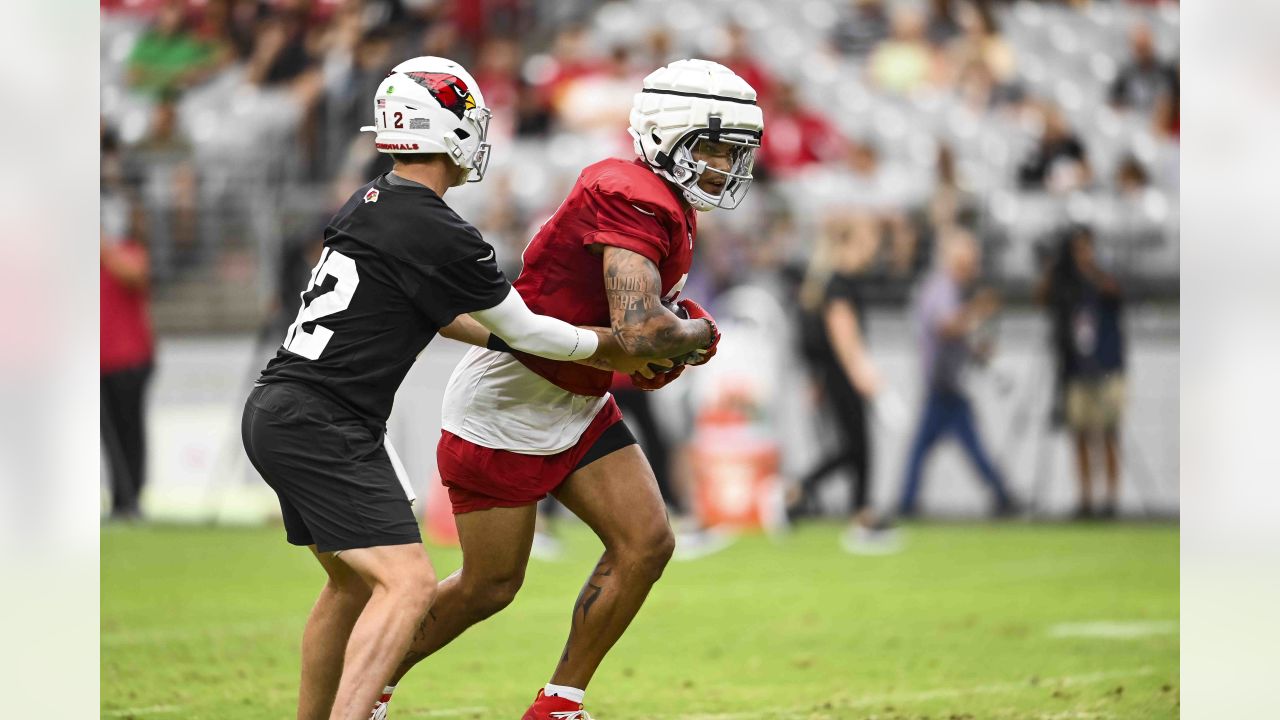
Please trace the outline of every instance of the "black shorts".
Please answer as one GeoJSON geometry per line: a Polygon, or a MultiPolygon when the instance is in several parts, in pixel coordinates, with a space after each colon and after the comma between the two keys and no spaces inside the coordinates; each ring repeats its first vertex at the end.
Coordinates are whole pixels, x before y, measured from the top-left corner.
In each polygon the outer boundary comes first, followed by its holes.
{"type": "Polygon", "coordinates": [[[636,439],[624,421],[618,421],[609,426],[595,441],[574,468],[575,471],[584,467],[607,455],[630,445],[638,444],[636,439]]]}
{"type": "Polygon", "coordinates": [[[384,435],[370,427],[359,416],[301,384],[280,382],[254,388],[246,403],[242,423],[242,441],[253,465],[279,497],[288,542],[298,546],[315,545],[318,552],[422,542],[417,521],[384,442],[384,435]]]}

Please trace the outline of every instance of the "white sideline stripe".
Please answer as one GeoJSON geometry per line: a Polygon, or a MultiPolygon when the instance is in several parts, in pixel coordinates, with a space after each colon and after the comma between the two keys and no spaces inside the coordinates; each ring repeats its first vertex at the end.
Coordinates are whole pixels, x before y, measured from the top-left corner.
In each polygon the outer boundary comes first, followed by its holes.
{"type": "Polygon", "coordinates": [[[1073,638],[1078,637],[1112,639],[1128,639],[1178,633],[1178,621],[1097,621],[1095,622],[1062,623],[1051,626],[1048,630],[1048,636],[1056,638],[1073,638]]]}
{"type": "MultiPolygon", "coordinates": [[[[914,702],[979,694],[998,694],[1023,690],[1032,687],[1062,687],[1093,684],[1120,678],[1151,675],[1156,670],[1148,665],[1134,670],[1102,672],[1052,678],[1041,678],[1035,686],[1026,681],[997,683],[959,688],[940,688],[912,693],[892,693],[875,696],[867,696],[847,701],[832,702],[831,712],[856,708],[896,703],[914,702]]],[[[762,711],[682,715],[680,720],[756,720],[762,718],[810,718],[835,716],[819,708],[784,708],[762,711]]],[[[1074,717],[1069,715],[1055,715],[1046,717],[1074,717]]],[[[1093,717],[1088,714],[1080,717],[1093,717]]]]}
{"type": "Polygon", "coordinates": [[[122,717],[138,715],[174,713],[181,711],[182,706],[164,705],[146,707],[104,711],[103,715],[115,717],[122,717]]]}
{"type": "Polygon", "coordinates": [[[917,701],[960,696],[971,694],[996,694],[1021,690],[1030,687],[1087,685],[1125,677],[1152,675],[1156,670],[1148,665],[1134,670],[1120,671],[1105,671],[1079,675],[1040,679],[1036,685],[1032,685],[1027,681],[996,683],[965,688],[943,688],[907,694],[888,694],[876,697],[866,697],[844,705],[848,707],[857,707],[895,701],[917,701]]]}
{"type": "Polygon", "coordinates": [[[1035,720],[1099,720],[1105,717],[1112,717],[1104,712],[1090,712],[1086,710],[1071,711],[1070,710],[1063,712],[1053,712],[1047,715],[1037,715],[1035,720]]]}

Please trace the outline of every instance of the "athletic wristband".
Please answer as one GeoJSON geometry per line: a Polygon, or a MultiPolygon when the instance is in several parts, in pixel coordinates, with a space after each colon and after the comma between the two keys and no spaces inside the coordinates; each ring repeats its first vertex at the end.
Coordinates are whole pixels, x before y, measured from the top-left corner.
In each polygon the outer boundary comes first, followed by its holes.
{"type": "Polygon", "coordinates": [[[496,334],[490,333],[489,337],[486,343],[486,348],[492,350],[510,353],[512,349],[503,339],[496,334]]]}

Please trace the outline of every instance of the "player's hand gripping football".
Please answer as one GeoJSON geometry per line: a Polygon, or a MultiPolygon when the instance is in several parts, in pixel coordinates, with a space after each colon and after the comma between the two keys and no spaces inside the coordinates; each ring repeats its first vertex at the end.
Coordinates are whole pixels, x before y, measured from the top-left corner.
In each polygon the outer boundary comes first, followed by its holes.
{"type": "Polygon", "coordinates": [[[672,368],[674,364],[670,359],[650,357],[641,357],[630,355],[621,347],[611,329],[598,327],[583,328],[589,329],[597,334],[599,341],[598,350],[593,356],[577,363],[608,371],[617,372],[631,376],[639,376],[646,379],[651,378],[672,368]]]}
{"type": "Polygon", "coordinates": [[[706,364],[714,355],[721,337],[717,325],[711,315],[697,303],[690,299],[683,299],[678,302],[673,312],[683,319],[695,320],[700,319],[705,320],[710,327],[711,339],[707,347],[693,351],[675,360],[677,364],[698,365],[706,364]]]}
{"type": "Polygon", "coordinates": [[[633,374],[631,378],[633,385],[642,390],[655,390],[665,386],[680,376],[687,365],[700,365],[706,363],[715,353],[720,337],[718,328],[710,314],[693,300],[685,299],[673,306],[667,308],[683,320],[704,320],[710,328],[710,343],[704,348],[698,349],[679,357],[672,359],[673,367],[665,371],[661,371],[650,377],[633,374]]]}

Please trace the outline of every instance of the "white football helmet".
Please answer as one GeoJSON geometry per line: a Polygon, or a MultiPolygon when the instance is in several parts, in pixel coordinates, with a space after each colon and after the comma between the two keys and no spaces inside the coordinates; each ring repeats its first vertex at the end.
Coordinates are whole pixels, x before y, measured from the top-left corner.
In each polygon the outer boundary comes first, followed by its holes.
{"type": "Polygon", "coordinates": [[[489,160],[490,145],[487,141],[488,122],[492,116],[474,79],[461,65],[442,57],[422,56],[399,63],[381,82],[375,94],[374,125],[362,127],[362,132],[376,132],[376,147],[379,152],[395,154],[445,153],[464,171],[455,185],[481,181],[489,160]]]}
{"type": "Polygon", "coordinates": [[[635,150],[657,173],[683,188],[685,196],[696,209],[705,211],[715,208],[733,209],[743,200],[752,181],[752,168],[763,130],[763,112],[756,102],[756,90],[724,65],[700,59],[686,59],[674,62],[649,74],[643,81],[643,90],[634,97],[629,129],[635,150]],[[731,168],[725,172],[693,159],[692,147],[703,139],[732,145],[731,168]],[[726,181],[719,195],[711,195],[697,185],[704,171],[726,175],[726,181]]]}

